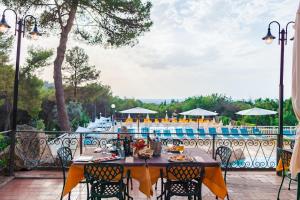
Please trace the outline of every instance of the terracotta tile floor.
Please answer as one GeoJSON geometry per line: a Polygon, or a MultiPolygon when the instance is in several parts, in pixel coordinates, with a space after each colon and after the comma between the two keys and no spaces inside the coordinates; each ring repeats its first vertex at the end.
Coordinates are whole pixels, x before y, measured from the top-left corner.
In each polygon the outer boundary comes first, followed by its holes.
{"type": "MultiPolygon", "coordinates": [[[[0,200],[59,200],[60,194],[62,187],[62,179],[60,179],[60,173],[56,172],[38,171],[33,171],[29,172],[23,172],[15,174],[18,178],[11,181],[0,188],[0,200]],[[41,177],[45,178],[47,179],[41,179],[41,177]]],[[[273,200],[277,199],[277,193],[281,178],[276,176],[274,172],[228,172],[228,187],[231,200],[273,200]]],[[[291,200],[296,199],[296,183],[292,184],[291,191],[287,190],[288,181],[285,181],[283,189],[281,193],[281,200],[291,200]]],[[[86,200],[86,194],[85,185],[79,185],[72,191],[71,200],[86,200]]],[[[134,190],[130,193],[136,200],[146,200],[145,196],[138,191],[138,183],[134,181],[134,190]]],[[[205,188],[203,190],[203,200],[214,200],[215,196],[205,188]]],[[[188,198],[171,198],[173,199],[182,200],[188,198]]],[[[161,193],[157,190],[157,194],[161,193]]],[[[157,199],[153,197],[152,199],[157,199]]]]}

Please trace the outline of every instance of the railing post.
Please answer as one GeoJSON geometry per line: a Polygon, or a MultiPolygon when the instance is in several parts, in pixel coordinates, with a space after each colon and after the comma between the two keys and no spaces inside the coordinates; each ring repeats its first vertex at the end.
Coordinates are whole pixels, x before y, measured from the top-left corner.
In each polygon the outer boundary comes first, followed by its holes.
{"type": "Polygon", "coordinates": [[[82,134],[84,133],[80,133],[80,142],[79,140],[80,144],[80,155],[82,155],[82,150],[83,144],[82,146],[83,140],[83,135],[82,134]]]}
{"type": "Polygon", "coordinates": [[[15,157],[15,153],[16,135],[15,137],[16,133],[16,130],[14,130],[10,132],[10,146],[9,161],[9,176],[14,176],[14,169],[15,157]]]}
{"type": "Polygon", "coordinates": [[[215,154],[215,142],[216,134],[211,135],[213,136],[212,147],[212,157],[214,160],[215,154]]]}

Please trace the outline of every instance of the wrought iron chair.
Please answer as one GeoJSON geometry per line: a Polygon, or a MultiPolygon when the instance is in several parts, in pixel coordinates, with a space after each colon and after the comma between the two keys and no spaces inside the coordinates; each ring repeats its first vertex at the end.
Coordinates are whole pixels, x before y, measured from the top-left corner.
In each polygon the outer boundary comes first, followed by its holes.
{"type": "MultiPolygon", "coordinates": [[[[215,160],[219,159],[221,163],[221,166],[224,170],[224,180],[226,184],[226,180],[227,172],[230,160],[232,153],[232,152],[231,148],[224,146],[219,146],[216,150],[214,157],[215,160]]],[[[227,199],[229,200],[229,195],[227,195],[227,199]]],[[[218,197],[215,198],[218,199],[218,197]]]]}
{"type": "MultiPolygon", "coordinates": [[[[163,199],[163,195],[166,200],[170,200],[172,196],[181,196],[188,197],[189,200],[196,199],[201,200],[202,198],[201,189],[202,191],[202,182],[204,175],[204,167],[199,165],[198,163],[169,163],[166,167],[166,180],[165,184],[162,180],[162,191],[161,195],[156,198],[159,199],[163,199]]],[[[163,177],[160,178],[163,180],[163,177]]]]}
{"type": "Polygon", "coordinates": [[[297,179],[293,179],[290,172],[289,172],[288,168],[292,155],[292,153],[288,151],[286,151],[280,148],[278,148],[278,152],[280,156],[282,163],[282,169],[283,167],[282,174],[282,179],[281,184],[279,188],[277,199],[278,200],[280,199],[280,194],[285,177],[287,177],[289,180],[289,185],[288,190],[290,190],[290,186],[292,181],[297,181],[297,179]]]}
{"type": "MultiPolygon", "coordinates": [[[[57,154],[60,162],[63,175],[63,186],[60,200],[64,199],[63,198],[63,193],[66,181],[66,177],[67,171],[69,167],[70,163],[73,159],[72,152],[70,148],[66,147],[62,147],[57,150],[57,154]]],[[[68,195],[68,199],[70,200],[71,191],[68,195]]]]}
{"type": "Polygon", "coordinates": [[[124,168],[122,165],[113,163],[92,163],[84,166],[84,175],[89,186],[88,187],[89,193],[88,200],[100,200],[103,198],[108,198],[115,197],[121,200],[130,199],[134,199],[129,196],[129,192],[128,183],[130,175],[130,171],[127,171],[127,185],[123,181],[124,177],[123,176],[124,168]]]}
{"type": "Polygon", "coordinates": [[[291,140],[290,143],[290,148],[293,149],[294,149],[295,141],[296,140],[291,140]]]}

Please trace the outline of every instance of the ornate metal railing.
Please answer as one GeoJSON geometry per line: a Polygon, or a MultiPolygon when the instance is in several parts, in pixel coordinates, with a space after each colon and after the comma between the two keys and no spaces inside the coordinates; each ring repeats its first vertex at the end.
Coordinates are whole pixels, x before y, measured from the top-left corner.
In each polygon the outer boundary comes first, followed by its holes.
{"type": "MultiPolygon", "coordinates": [[[[16,169],[26,168],[27,169],[31,169],[43,167],[56,167],[59,165],[56,153],[57,149],[63,146],[67,146],[71,148],[75,157],[85,152],[86,149],[96,147],[106,148],[107,144],[112,143],[117,137],[117,133],[75,133],[53,132],[19,131],[17,131],[15,152],[16,158],[16,169]]],[[[174,144],[181,144],[185,146],[185,148],[200,148],[213,156],[216,149],[220,146],[227,146],[231,148],[233,152],[230,162],[230,169],[259,170],[266,170],[264,169],[274,170],[277,163],[276,159],[277,149],[277,134],[259,135],[250,133],[246,136],[236,135],[225,136],[220,134],[213,134],[204,137],[200,136],[196,136],[195,138],[189,138],[186,136],[182,138],[171,137],[167,138],[161,138],[163,145],[174,144]]],[[[291,136],[284,136],[284,148],[290,148],[290,144],[293,139],[291,136]]],[[[131,134],[134,138],[138,138],[142,137],[142,134],[131,134]]],[[[9,132],[6,132],[6,137],[9,132]]]]}

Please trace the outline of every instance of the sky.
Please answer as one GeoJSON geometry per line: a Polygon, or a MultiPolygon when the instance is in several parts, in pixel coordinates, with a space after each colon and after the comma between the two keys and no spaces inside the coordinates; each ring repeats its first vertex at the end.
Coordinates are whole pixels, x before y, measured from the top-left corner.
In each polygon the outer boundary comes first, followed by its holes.
{"type": "MultiPolygon", "coordinates": [[[[116,49],[105,49],[101,46],[88,46],[71,39],[68,44],[68,48],[78,45],[84,48],[90,57],[90,64],[95,65],[101,72],[101,83],[110,85],[114,95],[130,98],[155,99],[183,99],[191,96],[206,95],[214,93],[224,94],[235,99],[246,99],[262,97],[278,98],[280,47],[276,39],[271,45],[265,44],[261,38],[266,35],[268,25],[271,20],[278,20],[284,27],[287,22],[295,19],[295,14],[298,7],[299,0],[164,0],[152,0],[153,6],[151,13],[151,17],[154,23],[150,31],[139,37],[139,43],[133,47],[124,47],[116,49]]],[[[285,88],[285,97],[291,97],[291,75],[292,41],[286,45],[284,80],[285,88]]],[[[55,49],[58,44],[58,38],[54,37],[41,38],[36,42],[25,39],[22,51],[32,45],[55,49]]],[[[53,66],[49,67],[39,74],[45,80],[53,83],[53,66]]],[[[275,24],[271,27],[273,35],[278,36],[278,28],[275,24]]],[[[289,37],[293,36],[294,30],[292,26],[288,29],[289,37]]]]}

